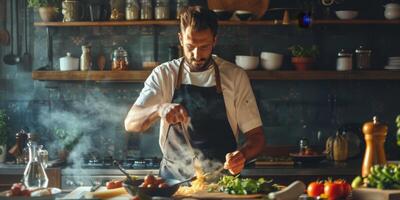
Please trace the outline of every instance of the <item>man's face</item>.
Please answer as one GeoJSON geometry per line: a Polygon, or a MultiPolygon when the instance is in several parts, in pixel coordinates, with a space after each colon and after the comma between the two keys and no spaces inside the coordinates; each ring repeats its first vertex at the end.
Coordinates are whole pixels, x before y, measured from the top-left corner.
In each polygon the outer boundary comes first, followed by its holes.
{"type": "Polygon", "coordinates": [[[216,43],[216,37],[213,36],[211,29],[204,30],[200,31],[194,31],[191,27],[187,27],[185,30],[178,34],[179,36],[180,43],[183,47],[184,53],[185,58],[189,65],[192,71],[201,71],[207,69],[213,48],[216,43]]]}

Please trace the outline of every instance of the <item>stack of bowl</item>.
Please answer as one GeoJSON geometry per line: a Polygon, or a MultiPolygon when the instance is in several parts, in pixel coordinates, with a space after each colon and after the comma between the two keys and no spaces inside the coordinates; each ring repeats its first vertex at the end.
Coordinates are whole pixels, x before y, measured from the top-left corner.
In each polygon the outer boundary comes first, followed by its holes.
{"type": "Polygon", "coordinates": [[[283,59],[283,55],[281,54],[270,52],[262,52],[260,56],[261,58],[261,65],[264,69],[269,70],[278,70],[282,65],[283,59]]]}
{"type": "Polygon", "coordinates": [[[384,67],[386,68],[384,69],[393,70],[400,70],[400,56],[395,56],[397,57],[389,57],[388,60],[388,65],[384,67]]]}

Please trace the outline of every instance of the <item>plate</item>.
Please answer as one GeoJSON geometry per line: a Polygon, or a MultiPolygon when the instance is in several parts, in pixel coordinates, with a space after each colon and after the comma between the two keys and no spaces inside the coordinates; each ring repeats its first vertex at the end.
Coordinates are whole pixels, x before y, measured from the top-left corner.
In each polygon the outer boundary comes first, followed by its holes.
{"type": "Polygon", "coordinates": [[[311,155],[307,155],[296,153],[289,153],[289,154],[293,159],[295,162],[308,163],[318,163],[326,158],[326,154],[319,154],[311,155]]]}
{"type": "Polygon", "coordinates": [[[391,70],[400,70],[400,66],[385,66],[384,69],[391,70]]]}

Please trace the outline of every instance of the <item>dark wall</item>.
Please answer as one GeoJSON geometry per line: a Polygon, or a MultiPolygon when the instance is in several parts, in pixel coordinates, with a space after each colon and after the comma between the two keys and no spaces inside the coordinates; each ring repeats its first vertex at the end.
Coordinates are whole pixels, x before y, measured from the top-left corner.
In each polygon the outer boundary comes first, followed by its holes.
{"type": "MultiPolygon", "coordinates": [[[[143,86],[143,83],[69,82],[52,82],[32,81],[31,70],[36,70],[47,64],[47,41],[45,28],[31,26],[34,20],[39,20],[36,13],[31,13],[29,19],[29,44],[34,63],[30,66],[17,65],[9,66],[0,61],[0,109],[5,109],[10,117],[10,133],[9,144],[13,145],[15,133],[22,128],[28,127],[32,131],[41,135],[41,140],[53,154],[58,147],[55,143],[54,128],[63,128],[84,133],[83,137],[75,150],[84,154],[95,152],[120,158],[128,155],[143,156],[160,156],[158,144],[158,130],[156,126],[144,134],[127,136],[123,129],[123,119],[143,86]]],[[[338,128],[345,124],[360,127],[363,122],[371,120],[373,115],[378,115],[381,120],[389,125],[389,134],[387,142],[388,150],[393,157],[398,154],[395,145],[395,117],[400,114],[399,107],[400,97],[399,93],[400,81],[347,81],[343,80],[327,81],[251,81],[255,93],[264,125],[268,145],[296,145],[300,137],[307,137],[312,144],[323,143],[325,138],[335,133],[338,128]],[[322,134],[322,139],[318,141],[316,135],[319,130],[322,134]]],[[[264,27],[242,26],[228,26],[220,28],[219,41],[214,53],[233,62],[235,55],[242,54],[258,55],[263,51],[275,51],[285,55],[283,69],[293,69],[287,47],[295,44],[317,44],[321,53],[317,60],[316,70],[335,70],[337,53],[342,47],[352,51],[362,44],[372,49],[372,62],[375,69],[381,69],[385,66],[388,56],[400,56],[400,29],[398,25],[326,25],[303,29],[293,26],[268,26],[264,27]]],[[[154,44],[158,49],[158,61],[163,62],[168,60],[168,47],[177,44],[177,27],[170,26],[152,27],[77,27],[53,29],[53,39],[54,69],[59,69],[59,58],[70,52],[75,58],[81,55],[81,45],[88,44],[92,46],[92,56],[95,61],[101,51],[107,56],[107,69],[109,69],[111,51],[122,45],[129,52],[130,70],[140,69],[143,61],[154,60],[154,44]],[[159,39],[154,41],[155,33],[159,39]]],[[[381,5],[371,0],[371,4],[365,3],[364,7],[349,0],[351,6],[359,6],[361,17],[383,19],[383,9],[381,5]]],[[[313,0],[314,12],[317,17],[328,17],[324,14],[325,8],[313,0]]],[[[8,47],[1,46],[0,52],[1,56],[10,51],[8,47]]],[[[271,1],[271,7],[284,6],[277,1],[271,1]]],[[[22,32],[18,37],[22,41],[22,32]]],[[[21,48],[20,55],[24,52],[21,48]]]]}

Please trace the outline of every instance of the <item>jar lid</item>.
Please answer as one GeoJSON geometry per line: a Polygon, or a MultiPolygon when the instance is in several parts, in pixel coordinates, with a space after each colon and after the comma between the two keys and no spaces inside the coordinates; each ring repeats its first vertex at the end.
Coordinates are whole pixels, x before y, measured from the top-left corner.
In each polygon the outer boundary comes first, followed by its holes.
{"type": "Polygon", "coordinates": [[[359,48],[357,48],[355,52],[358,53],[371,53],[371,50],[366,48],[365,47],[361,45],[359,48]]]}
{"type": "Polygon", "coordinates": [[[128,53],[127,52],[127,51],[122,48],[124,47],[118,47],[113,53],[114,57],[122,56],[126,57],[128,53]]]}
{"type": "Polygon", "coordinates": [[[71,53],[69,52],[66,53],[67,57],[71,57],[71,53]]]}
{"type": "Polygon", "coordinates": [[[352,53],[348,52],[344,49],[341,49],[338,54],[339,57],[351,57],[352,55],[352,53]]]}

